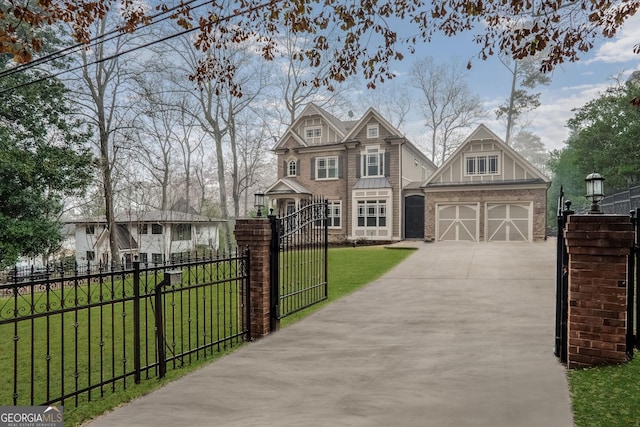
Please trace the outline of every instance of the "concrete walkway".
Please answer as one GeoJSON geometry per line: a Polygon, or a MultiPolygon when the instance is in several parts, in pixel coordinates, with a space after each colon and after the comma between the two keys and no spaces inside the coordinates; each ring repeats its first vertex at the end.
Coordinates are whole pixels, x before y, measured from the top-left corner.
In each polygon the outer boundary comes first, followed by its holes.
{"type": "Polygon", "coordinates": [[[278,333],[251,344],[179,380],[95,420],[91,427],[124,426],[279,426],[416,426],[567,427],[573,425],[565,370],[553,356],[555,283],[554,278],[555,249],[553,241],[532,244],[464,243],[415,243],[420,249],[379,280],[278,333]]]}

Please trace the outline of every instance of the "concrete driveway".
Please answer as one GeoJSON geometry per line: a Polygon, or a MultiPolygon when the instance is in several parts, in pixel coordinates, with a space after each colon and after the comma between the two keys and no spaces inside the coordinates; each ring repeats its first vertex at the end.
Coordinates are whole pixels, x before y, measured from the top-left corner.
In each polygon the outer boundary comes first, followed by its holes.
{"type": "Polygon", "coordinates": [[[561,427],[573,425],[565,370],[554,357],[555,241],[527,244],[493,243],[415,243],[419,249],[397,267],[378,280],[280,332],[245,347],[177,381],[93,421],[91,427],[124,426],[346,426],[502,426],[561,427]]]}

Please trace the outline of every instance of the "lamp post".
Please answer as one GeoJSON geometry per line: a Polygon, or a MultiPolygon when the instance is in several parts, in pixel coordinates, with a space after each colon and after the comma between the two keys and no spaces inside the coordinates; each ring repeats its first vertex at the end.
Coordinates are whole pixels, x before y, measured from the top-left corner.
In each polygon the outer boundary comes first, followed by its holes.
{"type": "Polygon", "coordinates": [[[599,174],[594,172],[585,177],[586,187],[586,197],[589,202],[591,202],[591,206],[589,214],[603,214],[600,210],[599,204],[604,198],[603,184],[604,178],[599,174]]]}
{"type": "Polygon", "coordinates": [[[257,212],[257,217],[262,217],[262,209],[264,208],[265,204],[265,195],[262,193],[255,193],[254,196],[254,206],[257,212]]]}

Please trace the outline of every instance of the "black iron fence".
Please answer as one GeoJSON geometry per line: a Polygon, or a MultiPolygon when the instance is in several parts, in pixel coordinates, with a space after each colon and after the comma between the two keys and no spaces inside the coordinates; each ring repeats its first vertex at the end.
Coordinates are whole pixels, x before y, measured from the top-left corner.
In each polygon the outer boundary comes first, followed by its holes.
{"type": "Polygon", "coordinates": [[[630,251],[627,276],[627,316],[626,323],[627,327],[626,336],[626,349],[627,355],[631,360],[634,355],[634,348],[640,349],[640,341],[639,337],[640,331],[640,289],[638,289],[638,284],[640,276],[640,208],[630,211],[632,224],[635,232],[634,243],[630,251]]]}
{"type": "MultiPolygon", "coordinates": [[[[628,258],[627,285],[626,351],[628,358],[632,359],[634,355],[634,349],[640,349],[640,291],[638,284],[640,277],[640,186],[635,186],[626,191],[607,196],[601,203],[601,210],[606,213],[610,213],[622,215],[630,215],[635,235],[635,240],[628,258]]],[[[568,216],[573,214],[570,201],[565,201],[562,186],[558,202],[557,256],[556,299],[556,327],[554,353],[565,364],[567,360],[568,299],[568,257],[564,234],[564,229],[568,216]]]]}
{"type": "Polygon", "coordinates": [[[131,268],[112,269],[69,275],[63,271],[0,285],[0,382],[0,405],[29,405],[78,403],[82,400],[94,400],[127,387],[144,379],[164,376],[167,369],[175,369],[249,340],[249,252],[223,256],[213,254],[183,258],[172,264],[146,265],[134,261],[131,268]]]}
{"type": "Polygon", "coordinates": [[[568,322],[568,310],[569,306],[568,299],[568,255],[564,235],[564,229],[568,216],[574,213],[571,209],[571,202],[565,199],[563,189],[561,186],[558,202],[557,219],[557,243],[556,288],[556,306],[555,333],[554,354],[563,363],[567,363],[568,322]]]}
{"type": "Polygon", "coordinates": [[[276,330],[280,319],[290,315],[326,299],[328,295],[327,278],[328,232],[328,201],[323,199],[304,200],[297,211],[281,216],[270,215],[272,230],[272,240],[270,254],[271,288],[271,331],[276,330]]]}
{"type": "Polygon", "coordinates": [[[607,196],[601,201],[600,205],[602,212],[610,214],[619,214],[628,215],[630,211],[640,208],[640,185],[631,187],[627,190],[615,193],[607,196]]]}

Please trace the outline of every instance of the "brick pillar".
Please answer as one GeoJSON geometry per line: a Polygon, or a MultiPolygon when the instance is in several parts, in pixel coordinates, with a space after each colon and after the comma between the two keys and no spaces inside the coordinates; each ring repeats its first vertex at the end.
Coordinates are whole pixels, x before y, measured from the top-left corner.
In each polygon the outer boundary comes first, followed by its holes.
{"type": "Polygon", "coordinates": [[[568,354],[567,367],[572,368],[586,367],[626,361],[626,302],[627,258],[635,237],[629,216],[617,215],[570,215],[565,230],[566,247],[569,255],[568,324],[568,354]]]}
{"type": "Polygon", "coordinates": [[[238,247],[243,248],[249,247],[251,255],[250,262],[250,298],[251,312],[250,316],[251,328],[251,339],[257,339],[269,334],[270,330],[270,263],[269,252],[272,232],[270,223],[268,218],[253,218],[249,219],[237,219],[235,227],[235,236],[238,247]]]}

